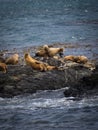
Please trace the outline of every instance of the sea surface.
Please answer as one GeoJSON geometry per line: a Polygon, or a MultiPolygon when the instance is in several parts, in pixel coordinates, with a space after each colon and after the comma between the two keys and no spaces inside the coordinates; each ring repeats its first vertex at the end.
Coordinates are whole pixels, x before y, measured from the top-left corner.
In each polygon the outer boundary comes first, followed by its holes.
{"type": "Polygon", "coordinates": [[[64,43],[78,43],[80,44],[85,43],[85,44],[89,43],[94,44],[94,45],[98,43],[98,0],[0,0],[0,49],[4,49],[17,48],[29,46],[38,45],[49,44],[57,42],[64,43]]]}
{"type": "Polygon", "coordinates": [[[35,94],[29,95],[19,96],[9,99],[11,98],[0,98],[0,130],[98,130],[98,97],[92,97],[88,98],[76,99],[72,97],[66,98],[63,94],[64,89],[59,89],[61,90],[47,91],[40,91],[35,94]]]}
{"type": "MultiPolygon", "coordinates": [[[[90,44],[93,48],[94,51],[98,54],[96,47],[98,44],[98,0],[0,0],[0,50],[28,47],[33,46],[37,46],[46,44],[59,43],[69,43],[74,44],[78,43],[80,45],[86,45],[90,44]]],[[[13,98],[0,98],[0,130],[98,130],[98,97],[85,97],[81,99],[76,99],[72,97],[66,98],[63,93],[64,89],[49,91],[39,91],[35,94],[17,96],[13,98]]],[[[84,54],[87,53],[83,50],[84,54]]]]}

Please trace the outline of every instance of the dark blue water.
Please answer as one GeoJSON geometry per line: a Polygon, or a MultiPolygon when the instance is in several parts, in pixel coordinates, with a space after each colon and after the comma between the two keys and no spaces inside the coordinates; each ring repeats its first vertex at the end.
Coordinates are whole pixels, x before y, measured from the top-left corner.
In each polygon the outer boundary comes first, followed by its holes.
{"type": "MultiPolygon", "coordinates": [[[[3,49],[19,48],[29,46],[38,45],[49,44],[57,42],[64,43],[73,43],[71,44],[77,43],[81,45],[85,43],[85,45],[89,43],[94,46],[98,45],[98,0],[0,0],[0,50],[3,49]]],[[[82,100],[75,100],[71,97],[66,99],[63,94],[63,89],[60,90],[39,92],[35,94],[26,96],[21,96],[10,99],[4,98],[6,99],[0,98],[0,130],[98,130],[98,97],[83,98],[82,100]]],[[[87,53],[82,49],[83,54],[87,53]]],[[[94,51],[97,52],[96,48],[95,46],[94,51]]]]}
{"type": "Polygon", "coordinates": [[[47,44],[58,42],[69,43],[76,43],[76,42],[80,44],[85,43],[97,44],[98,42],[98,0],[0,0],[0,49],[11,48],[17,48],[27,46],[47,44]]]}
{"type": "Polygon", "coordinates": [[[63,89],[60,90],[50,91],[39,92],[35,94],[26,96],[20,96],[10,99],[6,99],[0,98],[0,130],[97,130],[98,128],[98,97],[84,98],[81,100],[73,100],[73,98],[72,97],[68,98],[65,98],[63,94],[63,89]]]}

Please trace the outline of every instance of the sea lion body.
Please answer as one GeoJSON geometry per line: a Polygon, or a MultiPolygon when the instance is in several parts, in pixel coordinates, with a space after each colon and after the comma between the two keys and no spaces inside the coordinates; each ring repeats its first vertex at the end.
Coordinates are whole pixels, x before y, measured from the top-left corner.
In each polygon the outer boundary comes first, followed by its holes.
{"type": "Polygon", "coordinates": [[[32,67],[33,69],[43,71],[52,70],[58,68],[55,66],[51,66],[46,63],[41,62],[31,57],[30,54],[26,53],[24,57],[25,59],[26,64],[32,67]]]}
{"type": "Polygon", "coordinates": [[[26,53],[24,57],[25,59],[26,64],[32,67],[33,69],[42,71],[46,71],[47,70],[46,66],[47,65],[31,57],[30,54],[26,53]]]}
{"type": "Polygon", "coordinates": [[[48,57],[48,55],[46,51],[44,50],[40,50],[36,52],[35,55],[35,56],[44,57],[48,57]]]}
{"type": "Polygon", "coordinates": [[[88,62],[88,58],[85,56],[77,56],[76,60],[77,58],[77,63],[83,63],[83,64],[87,62],[88,62]]]}
{"type": "Polygon", "coordinates": [[[5,63],[1,63],[0,61],[0,71],[3,71],[1,72],[6,73],[7,71],[7,65],[5,63]]]}
{"type": "Polygon", "coordinates": [[[29,53],[25,53],[24,57],[26,64],[30,65],[34,62],[39,62],[39,61],[31,57],[29,53]]]}
{"type": "Polygon", "coordinates": [[[54,66],[47,65],[47,70],[58,70],[58,67],[54,66]]]}
{"type": "Polygon", "coordinates": [[[75,56],[71,55],[67,55],[69,56],[65,56],[64,59],[65,60],[73,61],[74,63],[75,56]]]}
{"type": "Polygon", "coordinates": [[[57,54],[59,54],[61,56],[64,50],[63,48],[56,48],[48,47],[48,45],[44,45],[43,47],[46,52],[50,58],[51,57],[52,57],[56,55],[57,54]]]}
{"type": "Polygon", "coordinates": [[[87,62],[88,62],[88,58],[85,56],[80,56],[68,55],[70,56],[66,56],[65,55],[64,60],[74,61],[73,62],[79,63],[83,63],[83,64],[87,62]]]}
{"type": "Polygon", "coordinates": [[[5,62],[7,63],[5,64],[10,64],[14,65],[18,63],[19,55],[17,54],[15,54],[13,55],[8,58],[7,58],[5,62]]]}
{"type": "Polygon", "coordinates": [[[31,66],[33,69],[41,71],[46,71],[47,70],[47,66],[45,64],[38,62],[33,62],[31,66]]]}

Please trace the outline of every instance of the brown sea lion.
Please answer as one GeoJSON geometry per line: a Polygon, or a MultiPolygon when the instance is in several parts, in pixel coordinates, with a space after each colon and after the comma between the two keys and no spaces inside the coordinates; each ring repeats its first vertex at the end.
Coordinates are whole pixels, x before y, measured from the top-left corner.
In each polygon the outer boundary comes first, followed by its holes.
{"type": "Polygon", "coordinates": [[[6,73],[7,71],[7,65],[5,63],[1,63],[0,61],[0,71],[3,71],[1,72],[6,73]]]}
{"type": "Polygon", "coordinates": [[[58,70],[58,67],[54,66],[47,65],[47,70],[58,70]]]}
{"type": "Polygon", "coordinates": [[[48,45],[44,45],[43,48],[45,50],[49,57],[52,57],[56,55],[57,54],[59,54],[61,57],[63,54],[64,48],[56,48],[48,47],[48,45]]]}
{"type": "Polygon", "coordinates": [[[41,71],[46,71],[47,70],[47,66],[45,64],[38,62],[32,62],[32,64],[30,65],[33,69],[41,71]]]}
{"type": "Polygon", "coordinates": [[[47,52],[43,49],[44,50],[40,50],[35,53],[35,56],[44,57],[48,57],[48,56],[47,52]]]}
{"type": "Polygon", "coordinates": [[[76,60],[77,63],[83,63],[83,64],[88,62],[88,58],[87,57],[82,55],[83,56],[77,56],[75,60],[76,60]]]}
{"type": "Polygon", "coordinates": [[[33,69],[42,71],[46,71],[47,70],[46,66],[47,65],[31,57],[29,53],[25,53],[24,57],[26,64],[32,67],[33,69]]]}
{"type": "Polygon", "coordinates": [[[64,59],[65,60],[73,61],[74,63],[75,57],[76,56],[71,55],[67,55],[69,56],[65,56],[64,59]]]}
{"type": "Polygon", "coordinates": [[[13,55],[8,58],[7,58],[5,62],[7,63],[5,64],[10,64],[14,65],[18,63],[19,57],[19,55],[17,54],[15,54],[13,55]]]}
{"type": "Polygon", "coordinates": [[[80,56],[68,55],[69,56],[65,56],[64,59],[65,60],[73,61],[74,62],[79,63],[83,63],[83,64],[87,62],[88,62],[88,58],[85,56],[80,56]]]}
{"type": "Polygon", "coordinates": [[[33,69],[43,71],[52,70],[57,68],[55,66],[51,66],[46,63],[44,63],[35,59],[31,57],[29,53],[25,53],[24,57],[26,64],[32,67],[33,69]]]}
{"type": "Polygon", "coordinates": [[[39,61],[31,57],[29,53],[26,53],[25,52],[24,57],[26,64],[30,65],[32,62],[39,62],[39,61]]]}

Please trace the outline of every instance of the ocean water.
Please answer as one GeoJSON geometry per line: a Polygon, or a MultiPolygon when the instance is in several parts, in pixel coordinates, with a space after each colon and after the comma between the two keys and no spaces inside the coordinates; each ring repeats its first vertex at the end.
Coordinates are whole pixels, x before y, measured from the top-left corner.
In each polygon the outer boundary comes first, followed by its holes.
{"type": "MultiPolygon", "coordinates": [[[[83,44],[90,44],[94,46],[98,45],[98,0],[0,0],[0,50],[5,49],[19,48],[36,45],[36,46],[45,44],[49,44],[58,42],[63,43],[69,43],[76,44],[74,43],[83,44]]],[[[98,97],[92,97],[80,99],[76,99],[72,97],[67,98],[63,96],[64,88],[59,90],[51,91],[40,91],[35,94],[29,95],[23,95],[12,98],[0,98],[0,130],[98,130],[98,97]]],[[[94,51],[97,52],[96,48],[95,46],[94,51]]],[[[86,54],[86,52],[82,51],[86,54]]]]}
{"type": "Polygon", "coordinates": [[[80,43],[78,44],[86,43],[84,44],[90,43],[96,45],[98,42],[98,0],[0,0],[0,49],[4,49],[17,48],[29,46],[38,45],[49,44],[57,42],[64,43],[80,43]]]}
{"type": "Polygon", "coordinates": [[[75,100],[73,97],[68,98],[64,97],[63,93],[64,89],[59,89],[61,90],[49,91],[40,91],[35,94],[31,95],[20,96],[10,99],[4,98],[6,99],[0,98],[0,130],[97,130],[98,128],[98,97],[96,97],[84,98],[80,100],[78,99],[75,100]]]}

